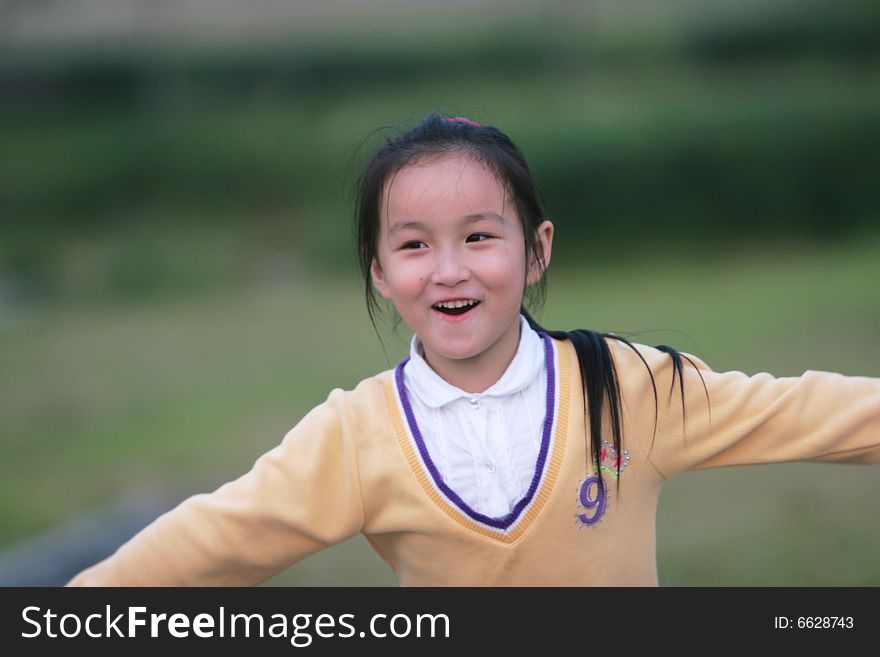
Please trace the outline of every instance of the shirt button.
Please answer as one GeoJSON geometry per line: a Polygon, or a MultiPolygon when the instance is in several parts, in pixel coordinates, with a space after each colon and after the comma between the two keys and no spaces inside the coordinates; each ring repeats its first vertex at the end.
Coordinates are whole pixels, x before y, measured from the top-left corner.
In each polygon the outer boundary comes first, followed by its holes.
{"type": "Polygon", "coordinates": [[[495,466],[491,463],[486,462],[488,463],[485,463],[485,467],[486,471],[490,473],[494,473],[496,470],[495,466]]]}
{"type": "Polygon", "coordinates": [[[475,408],[479,407],[479,402],[477,398],[471,398],[469,399],[469,403],[475,408]]]}

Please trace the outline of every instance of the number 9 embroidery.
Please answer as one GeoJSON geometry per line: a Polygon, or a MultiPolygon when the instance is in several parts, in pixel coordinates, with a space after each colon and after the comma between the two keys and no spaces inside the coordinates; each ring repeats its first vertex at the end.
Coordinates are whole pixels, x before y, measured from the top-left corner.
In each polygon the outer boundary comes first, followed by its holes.
{"type": "Polygon", "coordinates": [[[605,512],[607,504],[606,488],[597,475],[590,475],[582,482],[579,492],[579,500],[582,507],[587,510],[587,513],[582,513],[577,515],[578,521],[584,525],[588,526],[592,526],[599,522],[605,512]]]}

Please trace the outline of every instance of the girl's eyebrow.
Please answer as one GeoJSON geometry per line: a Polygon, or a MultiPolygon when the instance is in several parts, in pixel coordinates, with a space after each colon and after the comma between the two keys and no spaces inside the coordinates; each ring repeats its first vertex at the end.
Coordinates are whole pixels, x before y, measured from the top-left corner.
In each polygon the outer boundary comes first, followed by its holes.
{"type": "MultiPolygon", "coordinates": [[[[466,225],[487,219],[496,221],[502,224],[506,222],[505,218],[497,213],[493,212],[481,212],[467,215],[461,219],[461,224],[466,225]]],[[[410,221],[397,223],[390,227],[388,233],[389,235],[402,230],[409,229],[426,229],[428,224],[418,221],[410,221]]]]}
{"type": "Polygon", "coordinates": [[[388,233],[390,235],[402,230],[411,229],[422,229],[426,226],[424,223],[416,221],[409,222],[403,222],[395,224],[389,228],[388,233]]]}
{"type": "Polygon", "coordinates": [[[495,220],[502,224],[506,222],[506,220],[503,216],[493,212],[487,212],[483,213],[479,213],[468,215],[464,217],[463,224],[473,223],[485,219],[495,220]]]}

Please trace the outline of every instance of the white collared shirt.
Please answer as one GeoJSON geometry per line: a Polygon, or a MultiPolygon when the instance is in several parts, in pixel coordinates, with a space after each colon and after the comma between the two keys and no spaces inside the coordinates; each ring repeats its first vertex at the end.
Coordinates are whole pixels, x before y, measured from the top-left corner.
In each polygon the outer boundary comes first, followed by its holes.
{"type": "Polygon", "coordinates": [[[431,368],[423,357],[421,343],[416,335],[412,339],[409,359],[404,368],[404,383],[416,421],[430,456],[445,483],[471,508],[489,517],[498,518],[508,514],[519,500],[526,494],[535,472],[546,411],[547,373],[544,342],[521,315],[520,341],[514,358],[498,381],[482,393],[472,394],[448,383],[431,368]]]}

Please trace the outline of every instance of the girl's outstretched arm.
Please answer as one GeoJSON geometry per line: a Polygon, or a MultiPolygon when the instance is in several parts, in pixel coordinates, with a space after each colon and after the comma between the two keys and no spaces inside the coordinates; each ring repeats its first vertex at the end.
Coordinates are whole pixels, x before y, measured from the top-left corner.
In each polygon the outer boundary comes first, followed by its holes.
{"type": "Polygon", "coordinates": [[[259,583],[306,555],[355,535],[364,523],[355,444],[348,426],[344,391],[334,390],[326,401],[307,414],[275,448],[262,456],[248,473],[211,493],[193,496],[153,522],[106,559],[75,576],[67,585],[80,586],[181,586],[248,585],[259,583]]]}
{"type": "Polygon", "coordinates": [[[818,461],[860,463],[880,463],[880,378],[810,370],[797,377],[775,377],[765,371],[751,376],[739,371],[714,372],[700,358],[683,353],[684,404],[678,377],[673,380],[672,358],[663,351],[644,345],[634,345],[650,367],[656,383],[657,397],[655,434],[655,408],[651,380],[640,358],[629,346],[611,340],[624,403],[624,434],[629,445],[638,445],[662,478],[667,479],[681,471],[714,467],[792,461],[818,461]]]}

